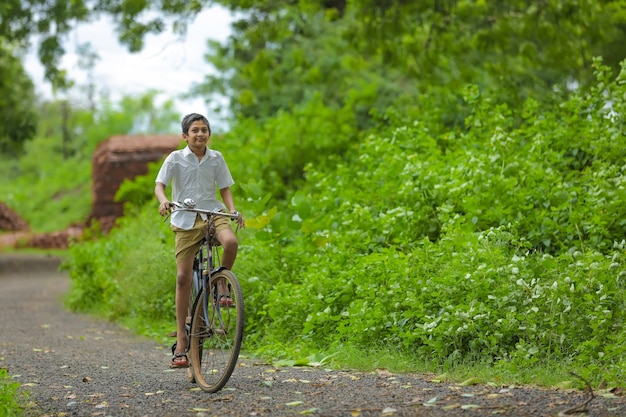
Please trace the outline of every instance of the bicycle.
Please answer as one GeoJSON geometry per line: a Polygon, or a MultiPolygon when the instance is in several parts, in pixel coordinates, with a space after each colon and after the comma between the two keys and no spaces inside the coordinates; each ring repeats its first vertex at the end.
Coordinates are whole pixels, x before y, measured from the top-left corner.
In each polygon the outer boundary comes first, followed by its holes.
{"type": "MultiPolygon", "coordinates": [[[[232,272],[221,265],[219,246],[214,222],[218,216],[236,219],[238,215],[195,208],[193,199],[185,199],[183,203],[171,202],[172,211],[186,211],[205,214],[207,218],[206,234],[194,259],[188,318],[190,322],[186,324],[190,367],[186,369],[189,382],[197,383],[203,391],[213,393],[222,389],[229,379],[236,365],[243,340],[244,320],[244,305],[241,287],[236,277],[232,272]]],[[[174,354],[176,343],[171,349],[174,354]]]]}

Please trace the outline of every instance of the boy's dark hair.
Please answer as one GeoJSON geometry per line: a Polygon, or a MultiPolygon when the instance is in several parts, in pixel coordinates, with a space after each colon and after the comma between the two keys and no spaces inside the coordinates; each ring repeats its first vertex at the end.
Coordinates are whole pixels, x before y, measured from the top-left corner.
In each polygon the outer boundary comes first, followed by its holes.
{"type": "Polygon", "coordinates": [[[182,132],[187,135],[189,128],[193,122],[200,120],[206,124],[208,128],[209,134],[211,134],[211,128],[209,122],[206,117],[200,114],[196,113],[191,113],[183,117],[181,124],[182,132]]]}

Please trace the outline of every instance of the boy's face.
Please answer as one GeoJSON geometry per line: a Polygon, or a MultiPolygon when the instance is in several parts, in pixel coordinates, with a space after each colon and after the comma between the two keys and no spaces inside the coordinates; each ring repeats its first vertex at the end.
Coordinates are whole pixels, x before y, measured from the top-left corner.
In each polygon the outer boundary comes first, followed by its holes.
{"type": "Polygon", "coordinates": [[[192,123],[188,130],[188,134],[183,134],[183,139],[187,142],[189,146],[192,150],[197,149],[202,149],[208,144],[210,137],[209,129],[207,125],[201,120],[197,120],[192,123]]]}

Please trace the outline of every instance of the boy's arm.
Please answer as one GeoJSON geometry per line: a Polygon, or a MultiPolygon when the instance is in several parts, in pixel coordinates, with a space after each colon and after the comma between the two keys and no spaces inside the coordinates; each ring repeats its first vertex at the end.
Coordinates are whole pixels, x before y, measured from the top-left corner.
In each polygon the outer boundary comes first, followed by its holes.
{"type": "Polygon", "coordinates": [[[170,203],[165,193],[166,185],[157,181],[156,183],[154,192],[159,202],[159,212],[161,216],[165,216],[169,213],[170,203]]]}
{"type": "Polygon", "coordinates": [[[230,187],[226,187],[221,189],[220,190],[220,194],[225,205],[230,214],[237,212],[236,211],[232,194],[230,187]]]}
{"type": "MultiPolygon", "coordinates": [[[[220,189],[220,194],[224,203],[226,206],[229,213],[233,214],[237,212],[235,208],[232,193],[229,186],[224,188],[220,189]]],[[[237,219],[237,224],[241,227],[245,227],[245,223],[243,217],[241,213],[239,213],[239,217],[237,219]]]]}

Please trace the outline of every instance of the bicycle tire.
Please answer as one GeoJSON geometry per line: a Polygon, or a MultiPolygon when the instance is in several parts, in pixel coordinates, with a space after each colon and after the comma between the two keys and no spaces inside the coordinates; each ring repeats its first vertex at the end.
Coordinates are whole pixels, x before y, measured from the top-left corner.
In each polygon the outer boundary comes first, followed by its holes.
{"type": "Polygon", "coordinates": [[[235,275],[230,270],[223,270],[211,276],[209,288],[216,288],[218,280],[225,279],[228,285],[233,302],[232,306],[222,306],[221,299],[218,295],[217,300],[211,300],[210,294],[217,294],[217,290],[210,292],[206,298],[203,290],[194,304],[194,312],[192,317],[191,328],[190,361],[195,381],[202,390],[206,392],[214,393],[223,388],[229,379],[236,365],[243,340],[244,324],[244,305],[241,287],[235,275]],[[208,312],[205,316],[205,299],[208,312]]]}

